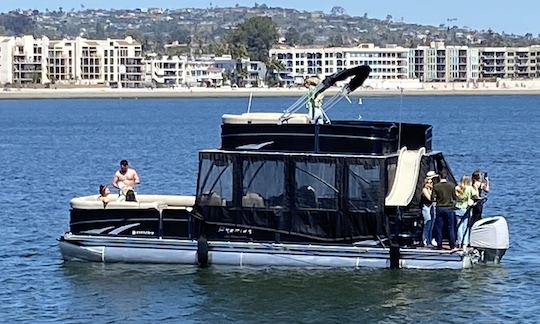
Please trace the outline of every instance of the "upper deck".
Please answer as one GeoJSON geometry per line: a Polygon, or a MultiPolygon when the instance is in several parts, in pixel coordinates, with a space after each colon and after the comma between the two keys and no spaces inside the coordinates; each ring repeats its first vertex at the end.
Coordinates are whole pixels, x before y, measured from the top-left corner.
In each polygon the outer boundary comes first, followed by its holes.
{"type": "Polygon", "coordinates": [[[240,115],[223,115],[222,138],[221,150],[248,150],[294,152],[336,153],[351,154],[385,155],[397,152],[402,147],[415,150],[424,147],[429,152],[432,148],[432,125],[390,122],[340,120],[334,121],[330,124],[311,124],[305,114],[294,114],[284,121],[279,119],[283,114],[276,113],[247,113],[240,115]]]}

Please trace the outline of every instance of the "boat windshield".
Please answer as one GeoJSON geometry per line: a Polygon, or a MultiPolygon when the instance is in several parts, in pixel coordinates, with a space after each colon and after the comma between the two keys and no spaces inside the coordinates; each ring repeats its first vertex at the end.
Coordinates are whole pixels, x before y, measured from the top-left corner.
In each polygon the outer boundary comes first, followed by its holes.
{"type": "Polygon", "coordinates": [[[233,196],[232,193],[232,160],[228,159],[224,156],[219,156],[213,159],[202,159],[200,166],[200,170],[198,191],[198,197],[200,197],[200,203],[204,205],[221,206],[231,205],[233,196]]]}
{"type": "Polygon", "coordinates": [[[336,209],[337,209],[337,199],[339,191],[336,187],[336,164],[333,162],[295,162],[296,196],[296,204],[298,208],[336,209]]]}
{"type": "Polygon", "coordinates": [[[286,206],[285,183],[285,165],[284,161],[278,160],[268,160],[246,159],[242,161],[242,207],[248,207],[271,208],[278,208],[286,206]]]}
{"type": "Polygon", "coordinates": [[[373,163],[368,163],[364,164],[357,164],[349,165],[348,196],[348,206],[349,210],[374,212],[377,211],[379,202],[379,192],[381,175],[380,172],[380,165],[373,163]]]}

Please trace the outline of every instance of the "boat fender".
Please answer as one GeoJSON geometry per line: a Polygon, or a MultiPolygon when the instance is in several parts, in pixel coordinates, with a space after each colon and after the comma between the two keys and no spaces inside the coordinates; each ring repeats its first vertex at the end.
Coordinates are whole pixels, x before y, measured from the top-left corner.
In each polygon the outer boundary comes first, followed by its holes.
{"type": "Polygon", "coordinates": [[[393,269],[399,269],[400,267],[400,246],[397,244],[391,244],[390,249],[390,268],[393,269]]]}
{"type": "Polygon", "coordinates": [[[197,261],[200,267],[207,267],[208,265],[208,242],[205,236],[200,236],[198,240],[197,241],[198,245],[197,246],[197,261]]]}

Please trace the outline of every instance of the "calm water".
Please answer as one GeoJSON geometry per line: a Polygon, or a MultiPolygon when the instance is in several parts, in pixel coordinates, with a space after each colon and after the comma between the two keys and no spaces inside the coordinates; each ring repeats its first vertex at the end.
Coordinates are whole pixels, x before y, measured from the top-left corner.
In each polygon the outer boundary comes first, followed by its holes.
{"type": "MultiPolygon", "coordinates": [[[[540,168],[536,164],[539,159],[540,96],[483,97],[404,97],[401,112],[399,97],[363,98],[363,105],[351,105],[344,102],[330,112],[332,118],[357,118],[359,114],[369,120],[399,120],[434,124],[434,148],[445,153],[457,178],[478,168],[489,172],[493,187],[485,214],[506,214],[511,233],[511,247],[501,265],[464,271],[319,270],[212,268],[208,269],[180,266],[67,263],[61,261],[56,239],[68,227],[69,201],[73,196],[96,193],[100,183],[109,183],[120,159],[128,159],[142,177],[141,193],[192,194],[195,187],[198,149],[219,147],[220,115],[245,111],[246,99],[146,100],[64,100],[0,101],[0,213],[2,222],[0,244],[0,322],[183,322],[429,322],[433,321],[536,322],[540,320],[540,258],[538,252],[540,221],[538,210],[540,168]]],[[[252,111],[278,111],[294,102],[295,98],[254,99],[252,111]]]]}

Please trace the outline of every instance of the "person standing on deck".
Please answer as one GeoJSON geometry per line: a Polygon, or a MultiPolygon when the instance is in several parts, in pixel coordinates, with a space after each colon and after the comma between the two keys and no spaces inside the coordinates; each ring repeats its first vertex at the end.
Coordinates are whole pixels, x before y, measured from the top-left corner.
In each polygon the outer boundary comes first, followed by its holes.
{"type": "Polygon", "coordinates": [[[120,163],[120,169],[116,171],[112,181],[112,186],[120,190],[120,194],[125,194],[129,190],[135,190],[136,185],[140,184],[140,179],[135,169],[130,168],[127,160],[122,160],[120,163]]]}
{"type": "Polygon", "coordinates": [[[434,236],[437,243],[437,248],[442,250],[442,244],[444,228],[446,227],[447,229],[449,241],[449,245],[452,250],[455,249],[456,236],[455,227],[455,223],[454,208],[456,200],[455,185],[447,181],[447,173],[445,169],[440,172],[440,182],[434,185],[432,198],[436,205],[436,214],[434,230],[434,236]]]}
{"type": "Polygon", "coordinates": [[[305,80],[304,85],[308,90],[308,99],[306,103],[306,107],[308,110],[308,115],[310,119],[312,124],[322,124],[324,120],[323,121],[322,103],[324,96],[322,93],[315,95],[316,88],[320,81],[317,77],[310,77],[305,80]]]}

